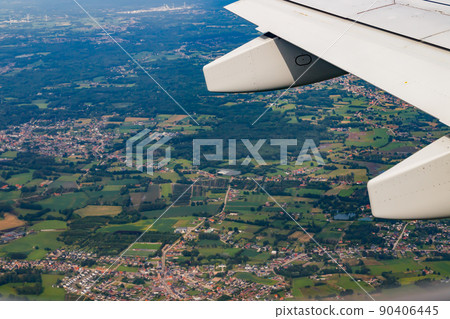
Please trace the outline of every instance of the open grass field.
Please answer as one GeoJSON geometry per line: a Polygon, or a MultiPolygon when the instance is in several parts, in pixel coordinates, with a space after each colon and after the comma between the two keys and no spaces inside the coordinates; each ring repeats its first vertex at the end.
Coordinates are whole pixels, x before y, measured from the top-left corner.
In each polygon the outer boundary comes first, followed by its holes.
{"type": "Polygon", "coordinates": [[[61,232],[38,232],[40,233],[25,236],[12,242],[5,245],[0,246],[0,252],[3,252],[3,254],[11,252],[17,252],[29,254],[27,259],[31,260],[35,260],[40,259],[45,256],[47,252],[45,248],[52,250],[54,250],[59,248],[64,244],[56,239],[61,232]]]}
{"type": "Polygon", "coordinates": [[[306,194],[322,195],[325,191],[323,190],[311,188],[303,188],[295,189],[291,188],[287,190],[294,196],[298,195],[299,196],[303,196],[306,194]]]}
{"type": "Polygon", "coordinates": [[[243,252],[243,255],[247,256],[251,259],[247,262],[250,264],[260,264],[264,263],[270,258],[271,254],[268,252],[257,252],[256,250],[250,249],[248,249],[243,252]]]}
{"type": "Polygon", "coordinates": [[[128,123],[124,123],[120,126],[119,131],[121,133],[131,133],[136,132],[143,128],[139,125],[133,125],[133,122],[126,122],[128,123]]]}
{"type": "MultiPolygon", "coordinates": [[[[65,290],[62,288],[56,288],[52,287],[58,279],[62,279],[63,277],[62,275],[50,274],[42,274],[42,284],[45,290],[39,295],[20,295],[26,297],[30,300],[60,301],[63,301],[65,298],[65,290]]],[[[0,293],[6,296],[11,295],[17,295],[16,287],[22,287],[25,283],[11,283],[0,286],[0,293]]]]}
{"type": "MultiPolygon", "coordinates": [[[[176,225],[177,219],[164,218],[164,217],[160,219],[153,225],[153,226],[151,230],[154,230],[162,232],[173,232],[174,228],[175,223],[176,225]]],[[[152,223],[154,222],[153,220],[152,223]]]]}
{"type": "Polygon", "coordinates": [[[326,231],[322,230],[322,231],[314,236],[315,239],[326,242],[332,242],[336,243],[343,237],[344,233],[342,232],[330,231],[326,231]]]}
{"type": "Polygon", "coordinates": [[[173,226],[174,228],[183,227],[191,227],[196,225],[197,223],[198,225],[198,220],[194,217],[178,217],[176,222],[173,226]]]}
{"type": "Polygon", "coordinates": [[[227,221],[223,221],[221,225],[216,227],[224,227],[224,229],[226,229],[233,228],[231,229],[237,228],[241,231],[245,231],[250,232],[260,229],[260,227],[258,226],[242,223],[231,221],[225,220],[227,221]]]}
{"type": "Polygon", "coordinates": [[[9,151],[2,153],[0,156],[0,158],[6,158],[13,159],[17,157],[17,151],[9,151]]]}
{"type": "Polygon", "coordinates": [[[18,185],[23,185],[31,181],[32,179],[33,172],[31,171],[29,171],[31,172],[14,175],[6,181],[7,183],[11,185],[15,185],[20,184],[18,185]]]}
{"type": "Polygon", "coordinates": [[[15,208],[15,212],[22,216],[26,216],[24,215],[35,213],[39,211],[37,210],[26,209],[20,208],[15,208]]]}
{"type": "Polygon", "coordinates": [[[77,189],[78,187],[78,186],[75,182],[71,181],[58,181],[58,180],[53,182],[48,186],[49,188],[54,190],[57,189],[61,187],[65,189],[77,189]]]}
{"type": "Polygon", "coordinates": [[[19,219],[14,215],[7,213],[5,213],[3,218],[1,219],[0,220],[0,231],[2,231],[19,227],[25,225],[25,222],[19,219]]]}
{"type": "MultiPolygon", "coordinates": [[[[176,217],[191,216],[195,213],[199,214],[200,213],[206,213],[211,216],[217,214],[220,204],[207,204],[209,205],[198,206],[194,206],[174,207],[170,208],[164,216],[165,217],[176,217]]],[[[160,216],[160,215],[164,213],[165,209],[163,210],[157,210],[145,212],[141,213],[145,216],[149,218],[156,218],[160,216]]]]}
{"type": "Polygon", "coordinates": [[[112,203],[116,202],[120,204],[123,202],[124,198],[125,197],[121,196],[119,191],[114,191],[102,190],[102,191],[95,193],[90,193],[89,195],[99,199],[101,205],[115,205],[112,203]]]}
{"type": "Polygon", "coordinates": [[[214,191],[214,193],[210,191],[207,191],[206,194],[207,197],[213,199],[220,199],[218,198],[224,199],[225,195],[225,191],[222,193],[215,193],[214,191]]]}
{"type": "Polygon", "coordinates": [[[135,249],[148,249],[157,250],[161,247],[161,243],[149,243],[137,242],[139,243],[135,243],[132,248],[135,249]]]}
{"type": "Polygon", "coordinates": [[[367,171],[364,169],[345,169],[341,168],[343,169],[339,169],[329,172],[331,173],[325,174],[322,176],[327,176],[333,178],[339,176],[344,176],[349,175],[353,173],[354,175],[354,181],[366,181],[368,180],[367,175],[367,171]]]}
{"type": "Polygon", "coordinates": [[[268,198],[269,197],[265,194],[252,194],[248,195],[244,195],[248,202],[263,203],[267,202],[268,198]]]}
{"type": "Polygon", "coordinates": [[[395,152],[399,150],[403,149],[406,147],[415,147],[414,143],[410,142],[411,141],[408,141],[404,142],[393,142],[379,149],[382,151],[389,152],[395,152]]]}
{"type": "Polygon", "coordinates": [[[139,256],[146,257],[155,252],[161,247],[161,243],[134,243],[130,249],[123,255],[128,256],[139,256]]]}
{"type": "Polygon", "coordinates": [[[123,209],[119,206],[103,206],[93,205],[89,205],[84,208],[76,210],[75,213],[81,216],[81,217],[94,216],[114,216],[119,214],[122,210],[123,209]]]}
{"type": "Polygon", "coordinates": [[[66,229],[67,227],[67,223],[63,221],[55,220],[47,220],[49,221],[44,221],[37,223],[29,228],[36,231],[47,230],[55,230],[66,229]]]}
{"type": "Polygon", "coordinates": [[[234,201],[233,201],[227,203],[227,208],[231,210],[239,208],[244,208],[249,209],[253,207],[255,208],[262,204],[261,203],[255,202],[234,201]]]}
{"type": "Polygon", "coordinates": [[[34,179],[25,184],[24,186],[31,187],[36,186],[40,186],[41,183],[44,182],[44,179],[36,178],[38,179],[34,179]]]}
{"type": "Polygon", "coordinates": [[[424,262],[423,264],[430,267],[432,269],[436,272],[438,272],[443,276],[450,277],[450,261],[436,261],[432,262],[424,262]]]}
{"type": "Polygon", "coordinates": [[[300,277],[302,278],[297,278],[293,279],[292,286],[292,292],[294,297],[298,299],[303,299],[304,297],[302,290],[303,289],[308,286],[313,286],[313,281],[310,279],[306,277],[300,277]]]}
{"type": "Polygon", "coordinates": [[[76,209],[81,208],[87,205],[89,198],[84,192],[77,192],[75,193],[70,193],[59,196],[53,196],[47,199],[37,202],[44,208],[48,208],[55,211],[66,209],[71,209],[69,208],[76,209]]]}
{"type": "Polygon", "coordinates": [[[241,219],[247,221],[265,220],[269,218],[270,214],[270,213],[262,211],[260,212],[252,211],[247,208],[234,208],[229,210],[236,212],[239,214],[236,216],[230,216],[227,218],[232,219],[241,219]]]}
{"type": "MultiPolygon", "coordinates": [[[[206,257],[217,254],[222,255],[234,256],[240,249],[238,248],[199,248],[200,255],[206,257]]],[[[216,241],[221,244],[222,244],[220,241],[216,241]]]]}
{"type": "MultiPolygon", "coordinates": [[[[107,186],[122,185],[120,186],[128,185],[132,185],[136,184],[136,180],[131,178],[129,179],[111,180],[106,180],[105,178],[105,187],[107,186]]],[[[108,190],[106,191],[110,190],[113,188],[105,189],[108,190]]],[[[120,190],[119,188],[118,190],[120,190]]]]}
{"type": "Polygon", "coordinates": [[[33,104],[39,107],[39,109],[46,109],[49,103],[48,104],[46,99],[37,99],[32,101],[33,104]]]}
{"type": "Polygon", "coordinates": [[[62,279],[64,277],[61,275],[47,274],[43,274],[42,277],[42,282],[44,287],[44,291],[39,297],[40,300],[64,300],[65,294],[65,290],[62,288],[55,288],[51,286],[54,285],[58,279],[62,279]]]}
{"type": "MultiPolygon", "coordinates": [[[[344,289],[351,289],[355,291],[355,292],[359,292],[361,289],[354,280],[345,275],[341,275],[340,277],[335,275],[332,279],[337,280],[336,285],[343,288],[344,289]]],[[[362,280],[357,278],[355,278],[358,282],[366,291],[370,292],[374,290],[374,288],[362,280]]]]}
{"type": "Polygon", "coordinates": [[[123,185],[105,185],[102,190],[102,192],[118,192],[122,189],[123,185]]]}
{"type": "Polygon", "coordinates": [[[7,191],[9,192],[4,191],[0,191],[0,202],[12,201],[13,200],[20,198],[21,192],[22,191],[7,191]]]}
{"type": "Polygon", "coordinates": [[[354,187],[349,187],[351,188],[342,189],[339,193],[338,192],[339,196],[343,197],[347,197],[351,196],[354,192],[356,188],[354,187]]]}
{"type": "Polygon", "coordinates": [[[18,285],[23,285],[21,284],[8,283],[0,286],[0,294],[2,294],[4,296],[13,295],[17,295],[17,293],[15,289],[18,285]]]}
{"type": "MultiPolygon", "coordinates": [[[[102,232],[106,232],[129,231],[145,231],[148,227],[154,223],[154,219],[149,219],[145,220],[141,220],[137,222],[119,225],[111,225],[103,227],[98,231],[102,232]]],[[[162,218],[157,221],[149,231],[173,232],[175,223],[176,224],[179,219],[162,218]]]]}
{"type": "MultiPolygon", "coordinates": [[[[408,285],[413,284],[417,281],[422,280],[425,278],[422,276],[408,276],[410,277],[405,277],[399,278],[399,283],[400,281],[401,285],[408,285]]],[[[443,278],[442,276],[436,275],[427,275],[426,279],[427,278],[433,280],[438,280],[443,278]]]]}
{"type": "Polygon", "coordinates": [[[276,281],[268,278],[259,277],[247,272],[237,272],[235,275],[235,277],[243,280],[261,284],[263,285],[272,286],[276,284],[276,281]]]}
{"type": "Polygon", "coordinates": [[[316,298],[321,297],[338,294],[339,290],[328,285],[318,286],[317,286],[311,285],[313,286],[303,288],[301,291],[303,295],[303,299],[318,299],[316,298]]]}
{"type": "Polygon", "coordinates": [[[373,275],[381,275],[381,273],[387,271],[391,271],[394,273],[403,273],[408,271],[414,271],[421,270],[425,268],[425,266],[419,264],[412,259],[395,259],[393,260],[388,260],[382,261],[383,265],[378,265],[368,266],[368,267],[373,275]]]}
{"type": "Polygon", "coordinates": [[[66,182],[76,182],[80,176],[82,174],[75,174],[71,175],[64,175],[58,178],[57,181],[66,182]]]}
{"type": "Polygon", "coordinates": [[[117,271],[128,272],[138,272],[139,270],[139,268],[137,267],[132,267],[121,265],[117,268],[117,271]]]}
{"type": "Polygon", "coordinates": [[[179,176],[176,172],[156,172],[152,175],[152,178],[162,177],[161,178],[169,180],[173,182],[174,183],[181,178],[179,176]]]}
{"type": "Polygon", "coordinates": [[[349,136],[345,143],[346,146],[350,146],[363,147],[372,146],[378,148],[387,145],[389,141],[389,137],[386,130],[381,128],[375,128],[374,130],[365,132],[366,131],[352,130],[349,134],[349,136]]]}
{"type": "Polygon", "coordinates": [[[151,185],[149,185],[148,188],[147,192],[143,193],[142,192],[141,202],[153,202],[160,198],[160,189],[159,185],[155,184],[151,185]]]}

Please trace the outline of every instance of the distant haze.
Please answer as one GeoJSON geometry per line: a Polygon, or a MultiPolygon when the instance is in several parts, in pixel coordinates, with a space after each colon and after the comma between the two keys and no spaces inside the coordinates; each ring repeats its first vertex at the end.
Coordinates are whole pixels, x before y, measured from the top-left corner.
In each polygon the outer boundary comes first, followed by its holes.
{"type": "MultiPolygon", "coordinates": [[[[71,0],[0,0],[0,12],[5,13],[5,10],[11,11],[23,12],[40,14],[45,13],[56,13],[60,14],[64,13],[69,14],[80,12],[80,8],[71,0]]],[[[76,0],[88,10],[107,9],[115,10],[120,9],[142,9],[156,7],[166,4],[171,6],[176,5],[191,4],[213,2],[212,0],[201,1],[199,0],[119,0],[112,0],[108,1],[102,0],[76,0]]],[[[225,4],[232,1],[213,1],[216,3],[221,3],[225,4]]]]}

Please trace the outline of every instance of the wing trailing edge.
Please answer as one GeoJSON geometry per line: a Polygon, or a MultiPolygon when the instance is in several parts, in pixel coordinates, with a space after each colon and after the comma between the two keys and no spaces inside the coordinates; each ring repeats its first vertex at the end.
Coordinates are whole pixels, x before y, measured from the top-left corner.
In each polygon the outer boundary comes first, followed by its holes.
{"type": "Polygon", "coordinates": [[[205,66],[203,70],[209,92],[250,92],[274,90],[304,85],[319,82],[343,75],[347,73],[343,70],[294,45],[277,37],[267,34],[255,39],[224,56],[205,66]]]}
{"type": "Polygon", "coordinates": [[[241,0],[227,6],[226,9],[257,25],[259,29],[273,34],[292,44],[317,56],[333,65],[357,76],[407,102],[427,113],[437,118],[446,125],[450,125],[450,56],[449,51],[408,37],[396,34],[320,11],[305,7],[299,4],[281,0],[241,0]]]}
{"type": "MultiPolygon", "coordinates": [[[[326,7],[335,5],[341,16],[307,7],[301,4],[323,4],[326,0],[315,1],[311,0],[241,0],[225,7],[230,11],[257,25],[257,29],[277,36],[263,36],[248,43],[206,66],[204,72],[209,91],[219,92],[248,92],[278,89],[308,84],[351,73],[396,96],[437,118],[446,125],[450,125],[450,70],[449,35],[450,30],[422,38],[423,33],[442,26],[431,18],[432,25],[421,22],[427,29],[416,27],[409,30],[406,18],[415,24],[415,15],[410,15],[410,9],[401,7],[396,13],[401,19],[401,24],[389,26],[384,30],[377,25],[370,25],[370,15],[366,16],[366,23],[359,23],[352,15],[346,16],[341,5],[326,2],[326,7]],[[302,62],[309,61],[305,55],[318,62],[302,76],[307,67],[302,62]],[[299,81],[292,85],[299,76],[299,81]],[[408,34],[397,34],[404,31],[408,34]]],[[[369,182],[368,189],[373,215],[380,218],[395,219],[426,219],[450,217],[450,136],[445,136],[369,182]]],[[[429,11],[419,15],[429,21],[429,11]]],[[[389,5],[397,4],[390,0],[383,0],[389,5]]],[[[438,18],[450,19],[449,14],[438,18]]],[[[406,0],[399,1],[408,5],[406,0]]],[[[386,10],[393,9],[386,5],[386,10]]]]}

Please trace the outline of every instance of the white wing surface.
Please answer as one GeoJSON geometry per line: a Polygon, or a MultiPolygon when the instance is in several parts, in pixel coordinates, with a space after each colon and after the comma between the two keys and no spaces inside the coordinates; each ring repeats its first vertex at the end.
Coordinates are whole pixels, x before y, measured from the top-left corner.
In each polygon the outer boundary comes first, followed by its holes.
{"type": "MultiPolygon", "coordinates": [[[[312,83],[349,73],[353,74],[413,105],[450,126],[450,0],[290,0],[241,0],[225,7],[230,11],[255,24],[264,35],[206,66],[204,72],[209,90],[217,92],[237,92],[271,90],[312,83]]],[[[387,218],[437,218],[450,216],[450,152],[449,137],[445,137],[369,183],[369,193],[374,216],[387,218]]]]}

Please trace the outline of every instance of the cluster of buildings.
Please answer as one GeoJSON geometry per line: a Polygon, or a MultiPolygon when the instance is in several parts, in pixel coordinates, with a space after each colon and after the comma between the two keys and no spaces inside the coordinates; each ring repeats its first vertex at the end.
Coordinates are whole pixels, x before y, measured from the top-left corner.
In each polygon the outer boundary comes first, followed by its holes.
{"type": "MultiPolygon", "coordinates": [[[[5,130],[0,131],[0,152],[11,151],[18,151],[23,152],[30,151],[44,155],[54,157],[71,157],[87,159],[91,156],[96,157],[101,157],[106,156],[105,147],[111,143],[111,141],[119,136],[111,130],[103,130],[107,123],[107,119],[97,120],[79,120],[61,121],[52,123],[45,121],[35,121],[22,124],[18,126],[12,126],[5,130]]],[[[113,153],[108,156],[114,156],[113,153]]]]}
{"type": "Polygon", "coordinates": [[[9,243],[10,242],[17,239],[21,238],[26,235],[26,232],[22,230],[14,230],[1,234],[0,232],[0,245],[9,243]]]}

